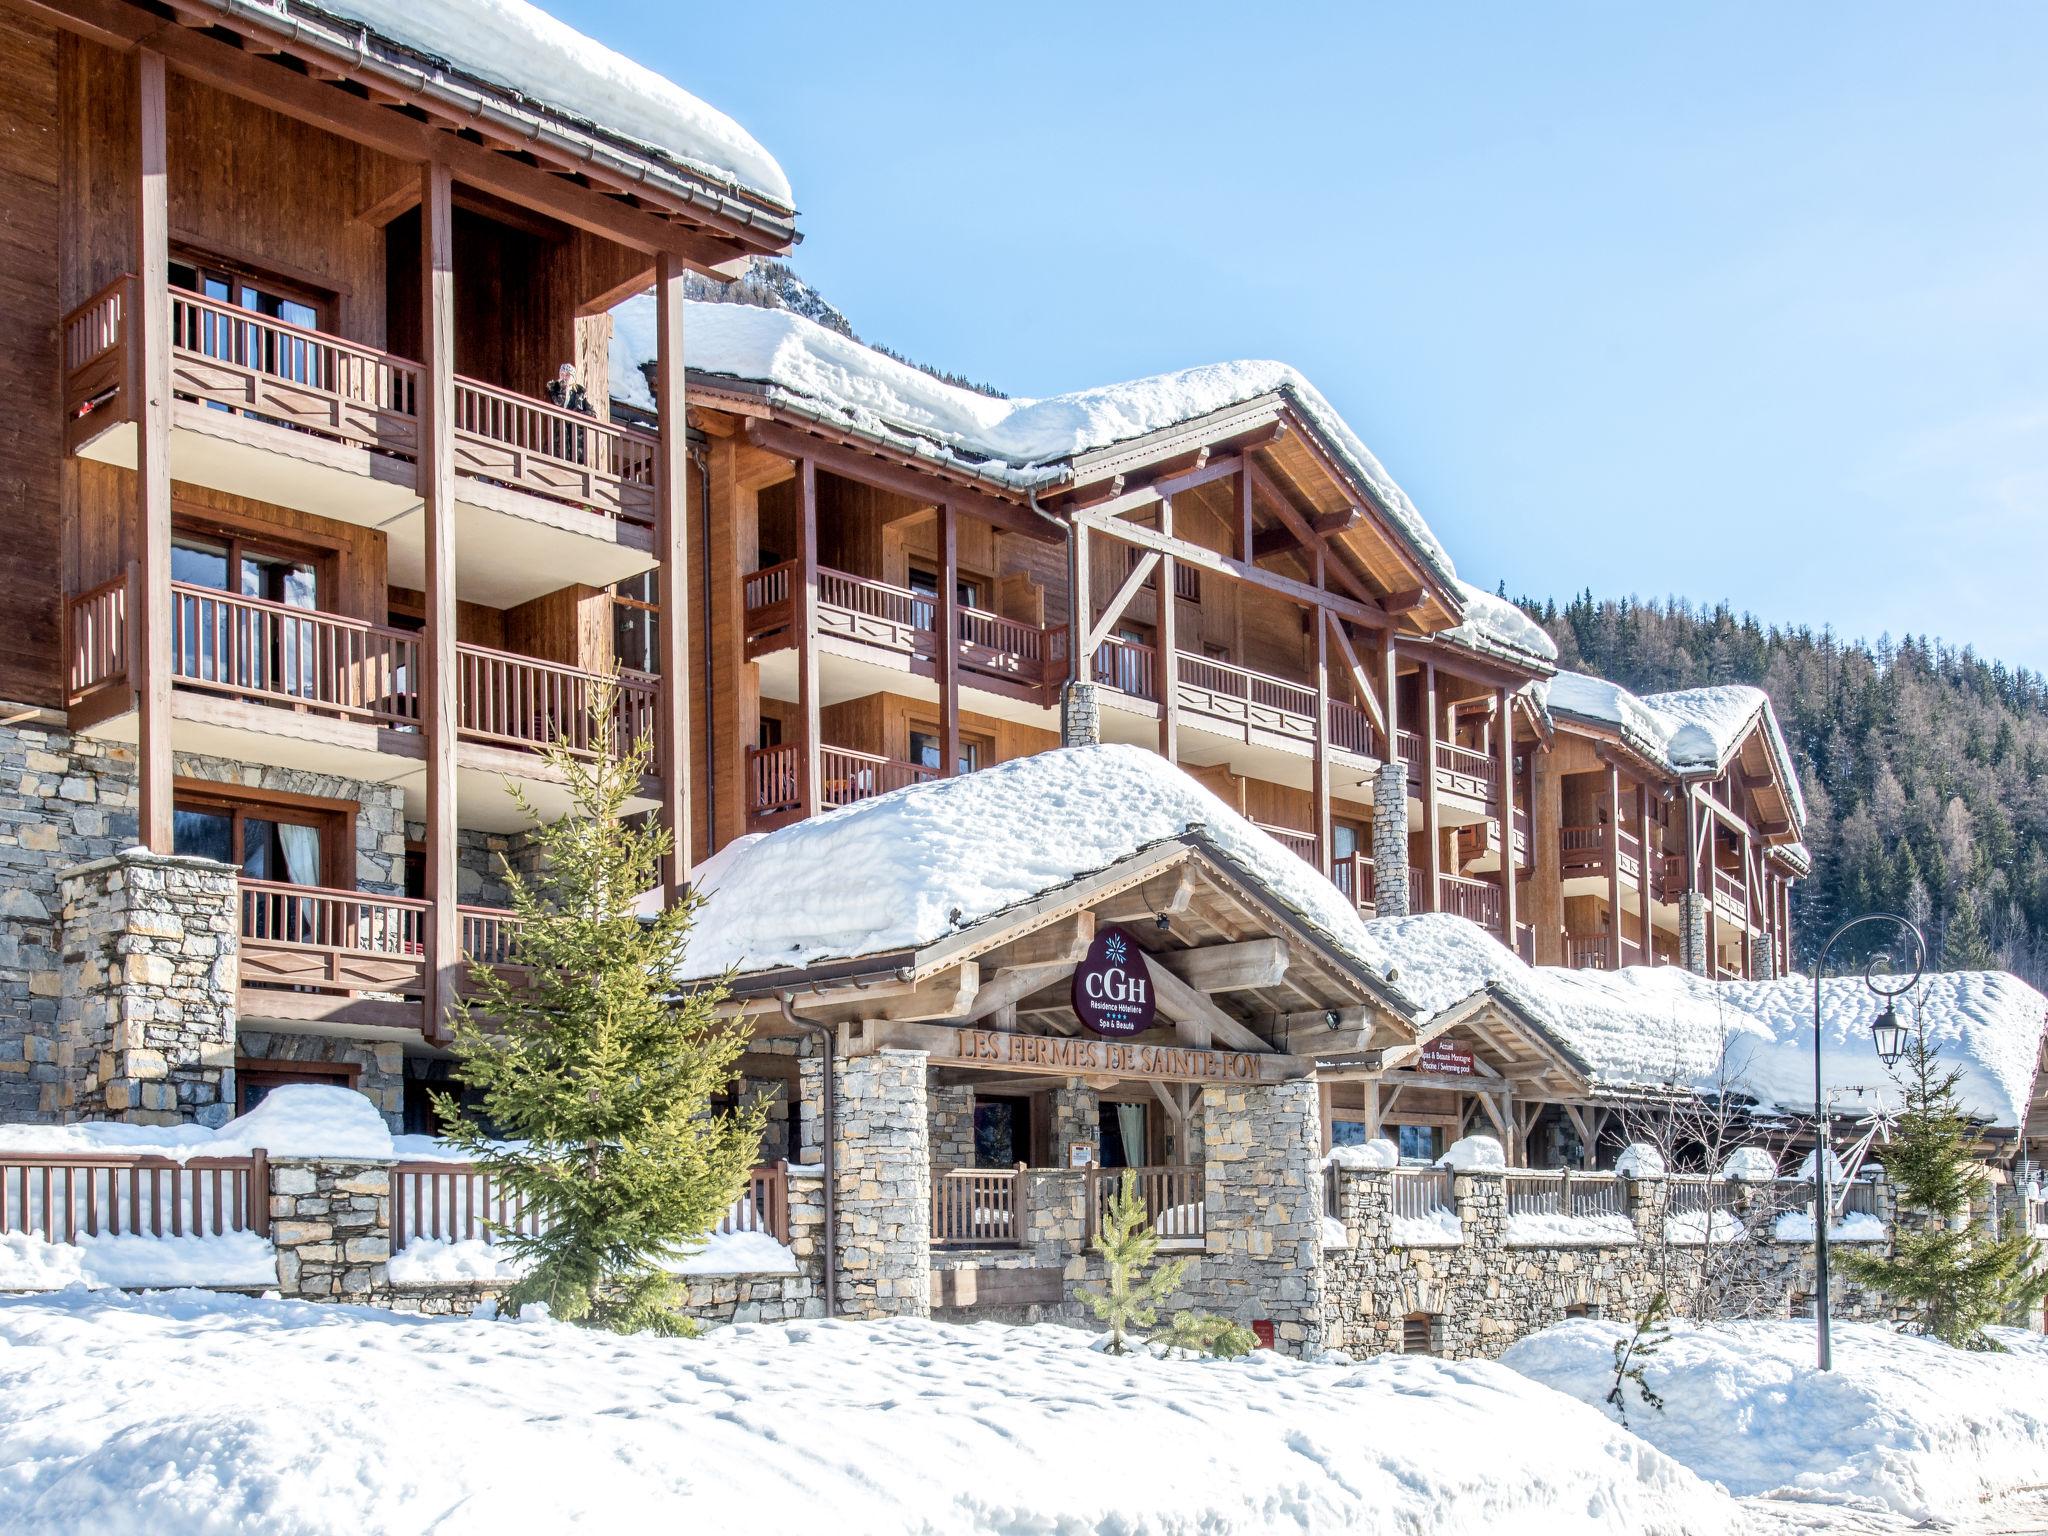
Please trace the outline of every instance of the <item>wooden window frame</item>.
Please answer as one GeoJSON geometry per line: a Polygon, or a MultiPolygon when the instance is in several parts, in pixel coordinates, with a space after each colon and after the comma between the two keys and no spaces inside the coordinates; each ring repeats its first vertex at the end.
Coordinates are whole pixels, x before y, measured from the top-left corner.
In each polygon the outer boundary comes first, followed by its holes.
{"type": "MultiPolygon", "coordinates": [[[[972,765],[968,772],[977,772],[992,765],[996,760],[996,739],[990,734],[962,729],[959,736],[962,755],[971,755],[972,765]]],[[[911,739],[914,735],[927,735],[943,742],[945,732],[937,722],[910,717],[905,723],[906,760],[917,764],[911,739]]]]}
{"type": "MultiPolygon", "coordinates": [[[[246,1057],[238,1055],[236,1059],[236,1111],[238,1115],[249,1112],[241,1100],[245,1085],[252,1079],[271,1077],[311,1079],[352,1089],[358,1088],[362,1068],[359,1064],[327,1062],[298,1062],[275,1058],[246,1057]]],[[[274,1087],[290,1086],[290,1083],[277,1083],[274,1087]]]]}
{"type": "Polygon", "coordinates": [[[355,802],[281,792],[254,791],[213,781],[178,777],[173,780],[173,809],[204,810],[227,814],[231,820],[231,857],[238,872],[245,857],[244,824],[249,817],[317,827],[321,834],[321,887],[337,890],[354,890],[354,824],[361,807],[355,802]]]}
{"type": "MultiPolygon", "coordinates": [[[[210,276],[226,281],[235,292],[223,302],[240,309],[240,289],[247,286],[313,310],[315,319],[307,328],[329,336],[337,335],[338,316],[343,290],[315,275],[264,267],[173,236],[168,253],[168,263],[193,268],[203,278],[210,276]]],[[[252,310],[251,315],[267,319],[274,318],[252,310]]]]}
{"type": "Polygon", "coordinates": [[[312,565],[315,569],[316,607],[308,612],[343,613],[334,603],[343,586],[346,548],[342,540],[294,530],[280,531],[258,519],[225,512],[173,497],[172,536],[209,540],[227,544],[232,585],[225,594],[243,597],[239,585],[240,561],[245,552],[312,565]]]}

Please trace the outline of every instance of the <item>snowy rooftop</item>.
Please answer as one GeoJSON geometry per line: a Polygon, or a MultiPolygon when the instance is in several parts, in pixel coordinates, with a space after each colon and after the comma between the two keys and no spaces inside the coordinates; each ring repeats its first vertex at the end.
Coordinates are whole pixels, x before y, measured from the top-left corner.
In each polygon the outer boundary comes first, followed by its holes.
{"type": "MultiPolygon", "coordinates": [[[[916,785],[773,832],[739,839],[694,872],[707,897],[677,971],[682,980],[810,965],[915,950],[1193,829],[1338,953],[1407,1002],[1413,1022],[1423,1026],[1484,991],[1510,1004],[1578,1061],[1596,1085],[1612,1089],[1732,1087],[1766,1104],[1795,1109],[1811,1094],[1810,982],[1712,983],[1672,966],[1600,972],[1531,967],[1471,922],[1441,913],[1365,921],[1321,874],[1165,760],[1137,747],[1113,745],[1049,751],[967,775],[916,785]]],[[[1996,1126],[2018,1125],[2028,1103],[2048,1000],[2008,974],[1931,976],[1919,996],[1930,1038],[1963,1074],[1970,1109],[1996,1126]]],[[[1857,980],[1826,984],[1827,1078],[1845,1115],[1896,1101],[1898,1092],[1869,1049],[1870,998],[1857,980]]]]}
{"type": "MultiPolygon", "coordinates": [[[[693,372],[764,387],[775,402],[832,424],[883,439],[907,453],[964,468],[1016,489],[1042,488],[1065,480],[1071,459],[1268,395],[1281,394],[1321,433],[1358,481],[1372,493],[1398,531],[1447,583],[1456,577],[1451,560],[1407,495],[1314,386],[1286,364],[1267,361],[1226,362],[1038,399],[997,399],[943,381],[791,312],[738,304],[692,303],[685,327],[686,364],[693,372]]],[[[642,365],[656,355],[653,296],[640,295],[615,308],[610,385],[616,399],[653,408],[642,365]]]]}
{"type": "Polygon", "coordinates": [[[776,160],[734,120],[658,74],[586,36],[524,0],[313,0],[306,8],[360,24],[401,47],[447,62],[462,72],[555,113],[640,146],[707,179],[792,213],[795,207],[789,182],[776,160]]]}
{"type": "Polygon", "coordinates": [[[1550,635],[1515,603],[1460,579],[1457,584],[1464,613],[1462,622],[1436,637],[1525,665],[1532,662],[1546,668],[1555,664],[1559,652],[1550,635]]]}
{"type": "Polygon", "coordinates": [[[1788,787],[1796,825],[1804,825],[1806,809],[1798,777],[1768,694],[1755,686],[1727,685],[1639,696],[1615,683],[1565,669],[1548,681],[1547,708],[1554,714],[1563,714],[1616,730],[1632,748],[1675,773],[1722,770],[1752,729],[1760,725],[1778,771],[1788,787]]]}

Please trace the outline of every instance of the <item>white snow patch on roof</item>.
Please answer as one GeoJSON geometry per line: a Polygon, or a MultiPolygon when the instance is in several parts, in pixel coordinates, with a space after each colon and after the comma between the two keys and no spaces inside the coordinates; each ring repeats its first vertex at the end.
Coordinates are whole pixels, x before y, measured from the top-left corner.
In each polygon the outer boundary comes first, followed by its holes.
{"type": "MultiPolygon", "coordinates": [[[[771,397],[849,428],[883,437],[907,451],[967,467],[1018,489],[1061,482],[1066,461],[1096,449],[1135,439],[1268,394],[1283,393],[1317,429],[1422,560],[1447,582],[1456,579],[1453,562],[1406,494],[1325,398],[1295,368],[1273,361],[1229,361],[1037,399],[997,399],[940,380],[794,313],[739,304],[691,303],[685,325],[686,365],[696,372],[769,387],[771,397]]],[[[615,397],[644,408],[654,408],[641,366],[655,357],[655,305],[651,295],[638,295],[615,308],[610,378],[615,397]]]]}
{"type": "Polygon", "coordinates": [[[1460,579],[1457,584],[1464,611],[1463,622],[1436,637],[1480,651],[1506,655],[1517,662],[1555,663],[1559,652],[1551,636],[1515,603],[1460,579]]]}
{"type": "Polygon", "coordinates": [[[362,24],[394,42],[451,63],[463,71],[569,116],[643,145],[713,180],[756,195],[788,212],[795,209],[789,181],[775,159],[734,120],[657,73],[590,38],[525,0],[310,0],[315,9],[362,24]]]}

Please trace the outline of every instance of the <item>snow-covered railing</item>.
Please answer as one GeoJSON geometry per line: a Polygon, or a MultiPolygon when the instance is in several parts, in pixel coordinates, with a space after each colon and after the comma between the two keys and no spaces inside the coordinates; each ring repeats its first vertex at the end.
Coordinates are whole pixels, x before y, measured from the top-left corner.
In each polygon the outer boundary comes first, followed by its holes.
{"type": "Polygon", "coordinates": [[[1731,1180],[1673,1174],[1667,1181],[1667,1210],[1674,1215],[1686,1215],[1733,1210],[1743,1185],[1731,1180]]]}
{"type": "Polygon", "coordinates": [[[936,1246],[1010,1246],[1021,1242],[1025,1226],[1025,1164],[1013,1168],[994,1170],[969,1169],[933,1173],[930,1240],[936,1246]]]}
{"type": "MultiPolygon", "coordinates": [[[[464,1241],[491,1240],[504,1233],[536,1234],[543,1229],[539,1219],[511,1189],[468,1162],[400,1161],[391,1170],[391,1249],[395,1254],[416,1240],[464,1241]]],[[[763,1232],[786,1244],[789,1232],[787,1162],[753,1167],[745,1188],[713,1230],[714,1235],[750,1231],[763,1232]]]]}
{"type": "Polygon", "coordinates": [[[1507,1170],[1506,1181],[1508,1215],[1539,1215],[1581,1217],[1627,1214],[1629,1208],[1627,1191],[1623,1179],[1611,1174],[1584,1174],[1562,1169],[1554,1173],[1507,1170]]]}
{"type": "Polygon", "coordinates": [[[1389,1182],[1389,1213],[1401,1218],[1421,1219],[1436,1211],[1455,1209],[1451,1170],[1438,1168],[1398,1168],[1391,1171],[1389,1182]]]}
{"type": "Polygon", "coordinates": [[[179,1160],[155,1154],[0,1153],[0,1233],[39,1234],[47,1243],[76,1243],[81,1237],[126,1236],[202,1236],[247,1231],[263,1237],[269,1229],[267,1156],[260,1147],[247,1155],[179,1160]]]}
{"type": "Polygon", "coordinates": [[[1138,1194],[1153,1222],[1156,1235],[1165,1238],[1199,1238],[1206,1234],[1205,1176],[1202,1168],[1183,1166],[1154,1166],[1125,1169],[1094,1169],[1089,1172],[1090,1193],[1088,1203],[1091,1236],[1103,1227],[1110,1201],[1117,1195],[1126,1172],[1136,1176],[1138,1194]]]}

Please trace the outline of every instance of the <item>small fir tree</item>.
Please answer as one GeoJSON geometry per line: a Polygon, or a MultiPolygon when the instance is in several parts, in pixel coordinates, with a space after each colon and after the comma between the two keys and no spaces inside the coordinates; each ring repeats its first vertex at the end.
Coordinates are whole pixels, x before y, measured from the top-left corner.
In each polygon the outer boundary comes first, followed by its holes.
{"type": "MultiPolygon", "coordinates": [[[[1109,1330],[1105,1351],[1118,1355],[1127,1354],[1130,1330],[1153,1328],[1160,1304],[1176,1289],[1188,1265],[1178,1259],[1151,1269],[1159,1246],[1153,1220],[1139,1191],[1135,1173],[1126,1168],[1105,1210],[1103,1226],[1091,1246],[1106,1265],[1106,1286],[1102,1290],[1082,1288],[1081,1297],[1109,1330]]],[[[1203,1352],[1227,1359],[1249,1353],[1257,1344],[1252,1332],[1227,1319],[1194,1310],[1175,1314],[1159,1341],[1169,1348],[1203,1352]]]]}
{"type": "Polygon", "coordinates": [[[1885,1160],[1887,1173],[1897,1186],[1901,1211],[1888,1255],[1846,1251],[1838,1259],[1844,1274],[1909,1309],[1918,1330],[1960,1348],[1993,1348],[1986,1326],[2038,1304],[2048,1292],[2048,1274],[2041,1271],[2039,1247],[2009,1214],[1994,1234],[1969,1219],[1972,1203],[1986,1192],[1988,1176],[1970,1154],[1976,1135],[1956,1093],[1961,1071],[1944,1067],[1917,1024],[1901,1064],[1905,1104],[1885,1160]]]}
{"type": "Polygon", "coordinates": [[[1664,1411],[1664,1400],[1648,1386],[1645,1367],[1647,1362],[1669,1338],[1667,1294],[1661,1290],[1654,1294],[1637,1319],[1632,1334],[1614,1343],[1614,1381],[1606,1400],[1615,1410],[1624,1427],[1627,1422],[1626,1385],[1633,1383],[1642,1402],[1657,1412],[1664,1411]]]}
{"type": "Polygon", "coordinates": [[[746,1032],[716,1016],[722,984],[675,995],[667,977],[699,905],[693,894],[648,920],[637,914],[637,898],[656,883],[671,841],[666,829],[626,821],[628,800],[651,761],[644,737],[616,754],[615,688],[605,688],[593,703],[588,756],[558,740],[547,758],[567,784],[572,810],[558,821],[543,821],[515,786],[514,797],[535,826],[541,872],[530,878],[506,871],[516,925],[510,968],[475,967],[474,989],[452,1019],[458,1079],[475,1093],[473,1106],[437,1094],[447,1136],[531,1219],[537,1231],[497,1233],[497,1241],[531,1268],[507,1298],[516,1306],[541,1301],[560,1319],[624,1332],[692,1333],[693,1325],[674,1308],[678,1283],[664,1264],[714,1227],[742,1191],[760,1144],[766,1109],[758,1102],[719,1112],[712,1102],[733,1080],[746,1032]]]}

